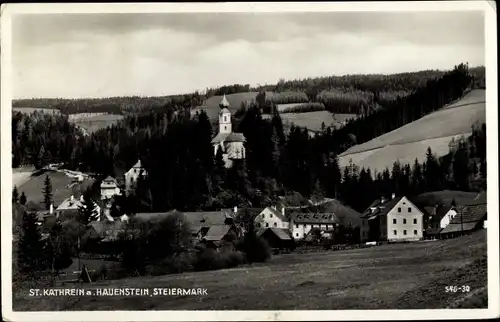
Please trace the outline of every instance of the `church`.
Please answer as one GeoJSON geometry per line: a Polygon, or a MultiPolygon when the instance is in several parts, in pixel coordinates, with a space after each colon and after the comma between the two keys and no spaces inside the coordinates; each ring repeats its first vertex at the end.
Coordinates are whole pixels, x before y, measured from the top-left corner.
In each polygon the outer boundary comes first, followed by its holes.
{"type": "Polygon", "coordinates": [[[225,95],[224,95],[220,104],[219,105],[221,109],[219,113],[219,133],[213,138],[212,143],[214,147],[214,155],[216,155],[219,149],[221,149],[226,168],[228,168],[232,166],[234,160],[240,160],[245,158],[245,146],[244,148],[245,136],[241,133],[236,133],[232,132],[232,125],[231,112],[229,109],[229,103],[225,95]]]}

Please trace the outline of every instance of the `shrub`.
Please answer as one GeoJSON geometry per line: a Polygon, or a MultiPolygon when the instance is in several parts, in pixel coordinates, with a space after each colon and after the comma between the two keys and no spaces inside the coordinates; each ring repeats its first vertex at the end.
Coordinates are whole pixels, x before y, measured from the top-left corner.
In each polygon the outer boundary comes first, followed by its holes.
{"type": "Polygon", "coordinates": [[[237,249],[245,253],[246,259],[249,263],[256,262],[264,262],[268,260],[271,256],[271,251],[269,246],[265,240],[257,236],[254,230],[249,230],[245,235],[242,241],[237,245],[237,249]]]}
{"type": "Polygon", "coordinates": [[[236,251],[218,252],[210,248],[205,248],[199,255],[196,261],[194,266],[195,270],[201,271],[206,270],[212,270],[228,268],[232,268],[237,266],[246,262],[245,256],[241,251],[236,251]]]}

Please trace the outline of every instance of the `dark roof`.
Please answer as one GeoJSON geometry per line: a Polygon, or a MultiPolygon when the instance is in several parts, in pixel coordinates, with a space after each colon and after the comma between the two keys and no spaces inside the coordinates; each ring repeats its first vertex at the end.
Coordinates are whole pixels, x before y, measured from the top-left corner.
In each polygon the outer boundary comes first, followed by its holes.
{"type": "Polygon", "coordinates": [[[154,221],[163,219],[173,214],[178,213],[176,212],[158,212],[156,213],[138,213],[133,216],[133,218],[136,218],[143,221],[154,221]]]}
{"type": "Polygon", "coordinates": [[[222,226],[219,225],[215,226],[210,226],[206,234],[203,238],[208,241],[219,241],[223,239],[228,233],[230,229],[230,226],[222,226]]]}
{"type": "Polygon", "coordinates": [[[390,198],[385,199],[383,203],[382,204],[381,199],[376,199],[363,213],[361,217],[364,218],[375,216],[383,216],[387,215],[388,212],[394,208],[394,206],[404,197],[396,197],[392,199],[390,198]],[[373,211],[372,208],[376,208],[373,211]]]}
{"type": "Polygon", "coordinates": [[[246,140],[243,134],[244,133],[236,133],[232,132],[226,137],[225,141],[228,142],[245,142],[246,140]]]}
{"type": "Polygon", "coordinates": [[[212,144],[219,143],[225,140],[228,135],[230,134],[228,133],[218,133],[212,140],[211,142],[212,144]]]}
{"type": "Polygon", "coordinates": [[[117,183],[116,179],[110,176],[108,176],[108,177],[104,179],[101,183],[101,185],[104,184],[113,184],[111,183],[117,184],[117,183]]]}
{"type": "Polygon", "coordinates": [[[349,225],[356,226],[360,225],[361,219],[361,214],[353,209],[343,204],[339,201],[334,199],[332,199],[319,206],[317,206],[322,212],[335,214],[341,224],[345,225],[349,225]]]}
{"type": "Polygon", "coordinates": [[[234,219],[235,223],[246,222],[249,220],[252,221],[261,213],[263,209],[261,208],[238,208],[234,219]]]}
{"type": "Polygon", "coordinates": [[[460,224],[450,224],[443,229],[440,233],[441,234],[464,231],[469,231],[474,229],[480,224],[480,220],[476,222],[471,222],[460,224]]]}
{"type": "Polygon", "coordinates": [[[478,205],[458,206],[456,209],[458,214],[451,220],[449,225],[444,228],[440,233],[443,234],[453,232],[464,231],[471,230],[477,227],[477,225],[481,223],[482,220],[486,219],[487,213],[487,204],[476,204],[478,205]]]}
{"type": "Polygon", "coordinates": [[[339,219],[337,217],[334,213],[293,213],[292,212],[291,217],[295,223],[311,223],[330,224],[339,223],[339,219]]]}
{"type": "MultiPolygon", "coordinates": [[[[287,229],[277,228],[268,228],[267,231],[269,231],[276,235],[279,239],[284,240],[290,240],[292,239],[288,230],[287,229]]],[[[264,233],[269,233],[265,231],[264,233]]]]}

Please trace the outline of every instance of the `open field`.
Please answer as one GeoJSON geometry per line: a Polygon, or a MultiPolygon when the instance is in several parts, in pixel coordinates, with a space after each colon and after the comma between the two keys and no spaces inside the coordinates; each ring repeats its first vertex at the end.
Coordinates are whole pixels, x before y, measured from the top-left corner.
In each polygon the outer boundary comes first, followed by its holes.
{"type": "Polygon", "coordinates": [[[16,185],[18,188],[22,185],[27,181],[29,180],[34,171],[35,170],[33,166],[28,166],[30,167],[25,167],[13,168],[12,171],[12,187],[13,189],[16,185]]]}
{"type": "Polygon", "coordinates": [[[45,108],[41,108],[23,107],[15,107],[14,106],[13,111],[29,114],[33,113],[35,111],[41,112],[50,113],[60,114],[60,111],[57,109],[45,108]]]}
{"type": "Polygon", "coordinates": [[[43,196],[42,191],[44,184],[45,176],[48,174],[51,180],[54,207],[56,207],[65,199],[71,196],[71,194],[77,195],[82,192],[86,187],[90,186],[94,181],[90,179],[86,180],[82,183],[72,185],[72,179],[61,172],[51,171],[44,172],[43,170],[35,173],[22,185],[18,186],[19,193],[24,192],[27,197],[28,203],[39,204],[43,203],[43,196]]]}
{"type": "Polygon", "coordinates": [[[430,146],[432,150],[437,156],[441,156],[449,152],[448,145],[452,138],[466,137],[470,135],[472,124],[476,122],[485,123],[485,90],[474,90],[466,94],[463,98],[440,110],[423,117],[422,118],[367,142],[352,147],[338,156],[341,166],[347,165],[350,159],[359,166],[368,167],[373,170],[381,171],[386,167],[391,167],[394,161],[399,160],[403,163],[413,163],[416,157],[420,160],[425,156],[426,149],[430,146]]]}
{"type": "MultiPolygon", "coordinates": [[[[25,311],[76,310],[263,310],[344,309],[425,309],[446,308],[467,295],[461,292],[445,293],[445,285],[469,285],[472,293],[487,286],[486,244],[486,230],[469,235],[441,241],[383,245],[371,248],[303,254],[287,254],[275,256],[267,263],[216,271],[197,272],[151,277],[130,278],[112,281],[100,281],[85,286],[85,288],[149,288],[151,295],[154,288],[207,288],[208,295],[197,297],[193,296],[99,297],[41,297],[35,299],[27,295],[28,290],[15,290],[13,296],[14,310],[25,311]]],[[[476,303],[483,304],[485,293],[478,293],[482,296],[476,303]]]]}
{"type": "Polygon", "coordinates": [[[87,130],[88,133],[92,133],[100,129],[105,128],[115,123],[119,120],[123,119],[124,115],[106,114],[102,114],[98,115],[92,115],[84,117],[81,117],[71,120],[73,123],[87,130]]]}

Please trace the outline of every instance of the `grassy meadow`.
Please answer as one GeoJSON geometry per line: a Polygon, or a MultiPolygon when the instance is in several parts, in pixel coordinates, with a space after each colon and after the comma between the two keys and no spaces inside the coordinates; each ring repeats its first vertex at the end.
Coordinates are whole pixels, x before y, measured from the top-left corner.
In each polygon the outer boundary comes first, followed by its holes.
{"type": "Polygon", "coordinates": [[[430,146],[432,150],[439,157],[449,152],[448,145],[453,138],[467,137],[472,132],[471,125],[476,122],[482,123],[486,121],[484,96],[485,90],[472,90],[461,99],[435,112],[362,144],[356,145],[339,155],[339,161],[342,166],[348,165],[350,159],[360,167],[368,167],[373,170],[382,171],[386,166],[391,167],[395,160],[399,160],[403,163],[413,163],[416,157],[420,160],[425,157],[426,149],[430,146]]]}
{"type": "Polygon", "coordinates": [[[151,288],[156,287],[207,288],[208,296],[104,297],[60,297],[30,298],[25,290],[15,290],[13,297],[14,310],[24,311],[55,310],[209,310],[293,310],[316,309],[433,309],[460,306],[485,307],[487,294],[483,290],[487,285],[486,232],[485,230],[453,239],[438,241],[383,245],[371,248],[301,254],[290,254],[276,255],[267,263],[242,266],[237,268],[214,271],[197,272],[151,277],[141,277],[110,281],[99,281],[85,286],[85,288],[151,288]],[[444,288],[448,285],[470,285],[472,296],[465,293],[447,293],[444,288]]]}

